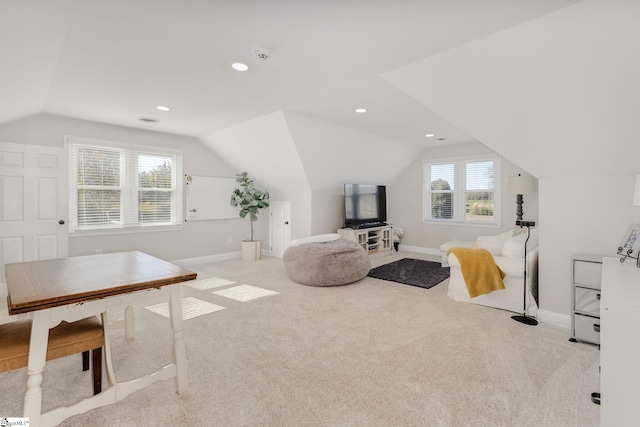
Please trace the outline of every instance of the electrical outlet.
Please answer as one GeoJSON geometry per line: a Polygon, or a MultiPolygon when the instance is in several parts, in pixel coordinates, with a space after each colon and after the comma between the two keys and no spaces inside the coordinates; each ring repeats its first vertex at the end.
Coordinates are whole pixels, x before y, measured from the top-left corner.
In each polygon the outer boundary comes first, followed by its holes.
{"type": "Polygon", "coordinates": [[[229,236],[227,238],[227,243],[232,243],[232,238],[233,237],[229,236]]]}
{"type": "Polygon", "coordinates": [[[102,254],[102,249],[96,249],[95,252],[95,254],[102,254]]]}

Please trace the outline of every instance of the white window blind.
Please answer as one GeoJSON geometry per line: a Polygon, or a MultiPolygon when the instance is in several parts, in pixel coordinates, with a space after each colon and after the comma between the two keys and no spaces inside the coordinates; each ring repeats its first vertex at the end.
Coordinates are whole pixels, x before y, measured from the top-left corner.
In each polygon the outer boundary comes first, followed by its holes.
{"type": "Polygon", "coordinates": [[[465,196],[465,220],[469,221],[494,222],[495,193],[495,160],[484,160],[482,161],[471,161],[465,163],[465,183],[466,187],[465,196]]]}
{"type": "Polygon", "coordinates": [[[180,150],[93,140],[75,137],[67,137],[70,160],[70,231],[85,230],[101,230],[182,225],[182,188],[180,178],[182,174],[182,154],[180,150]]]}
{"type": "Polygon", "coordinates": [[[435,164],[431,166],[431,172],[429,180],[431,207],[430,205],[431,218],[436,219],[453,219],[454,215],[454,196],[455,181],[454,177],[455,173],[455,164],[435,164]]]}
{"type": "Polygon", "coordinates": [[[500,182],[500,166],[499,157],[495,156],[488,158],[465,158],[448,160],[440,162],[424,162],[424,194],[423,221],[429,221],[447,223],[458,223],[500,225],[500,192],[498,187],[500,182]]]}

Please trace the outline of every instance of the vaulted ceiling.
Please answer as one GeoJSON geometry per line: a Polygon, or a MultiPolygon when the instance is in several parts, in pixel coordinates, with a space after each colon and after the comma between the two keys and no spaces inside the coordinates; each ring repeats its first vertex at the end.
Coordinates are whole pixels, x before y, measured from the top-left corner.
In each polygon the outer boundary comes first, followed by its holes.
{"type": "MultiPolygon", "coordinates": [[[[276,135],[287,136],[280,142],[279,155],[296,163],[292,182],[304,182],[311,187],[324,187],[323,174],[312,164],[323,141],[307,129],[319,129],[331,151],[337,147],[349,153],[365,149],[369,137],[374,164],[389,161],[399,169],[425,147],[473,141],[474,137],[427,107],[430,101],[400,88],[383,74],[492,35],[579,2],[575,0],[343,0],[339,1],[263,0],[26,0],[0,2],[0,123],[45,113],[196,137],[215,149],[232,164],[248,151],[245,145],[233,140],[241,134],[259,146],[258,134],[247,134],[247,129],[266,124],[276,135]],[[250,69],[241,72],[231,69],[233,62],[244,62],[250,69]],[[271,56],[264,61],[255,54],[256,49],[266,49],[271,56]],[[170,106],[170,111],[157,111],[158,105],[170,106]],[[366,114],[356,114],[355,108],[367,108],[366,114]],[[139,117],[154,119],[158,122],[139,121],[139,117]]],[[[474,66],[473,60],[461,64],[467,71],[474,66]]]]}
{"type": "Polygon", "coordinates": [[[539,178],[567,175],[638,173],[640,154],[638,139],[640,132],[640,78],[640,57],[636,53],[640,48],[640,2],[627,0],[590,0],[421,60],[382,76],[472,135],[494,150],[539,178]]]}

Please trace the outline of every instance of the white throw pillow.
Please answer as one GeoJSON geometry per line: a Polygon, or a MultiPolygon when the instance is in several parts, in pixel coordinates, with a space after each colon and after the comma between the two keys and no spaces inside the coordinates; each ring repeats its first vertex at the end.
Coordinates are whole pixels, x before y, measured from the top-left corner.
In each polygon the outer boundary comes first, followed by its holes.
{"type": "Polygon", "coordinates": [[[508,231],[501,233],[497,235],[487,236],[478,236],[475,243],[476,247],[486,249],[493,255],[499,256],[503,254],[502,253],[503,247],[506,241],[512,237],[513,230],[508,230],[508,231]]]}
{"type": "Polygon", "coordinates": [[[340,239],[340,235],[336,233],[328,234],[318,235],[297,239],[290,241],[289,246],[299,246],[304,244],[313,243],[323,243],[331,241],[340,239]]]}
{"type": "Polygon", "coordinates": [[[476,247],[485,249],[489,251],[493,255],[501,255],[502,251],[505,241],[499,234],[494,236],[478,236],[475,243],[476,247]]]}
{"type": "Polygon", "coordinates": [[[510,239],[517,236],[516,229],[514,228],[512,228],[500,234],[500,236],[504,239],[504,243],[505,242],[510,239]]]}
{"type": "MultiPolygon", "coordinates": [[[[524,246],[527,239],[527,233],[523,234],[520,234],[506,241],[502,249],[502,256],[506,257],[519,258],[524,258],[524,246]]],[[[527,243],[527,249],[528,251],[538,246],[538,238],[537,233],[532,230],[529,239],[527,243]]]]}

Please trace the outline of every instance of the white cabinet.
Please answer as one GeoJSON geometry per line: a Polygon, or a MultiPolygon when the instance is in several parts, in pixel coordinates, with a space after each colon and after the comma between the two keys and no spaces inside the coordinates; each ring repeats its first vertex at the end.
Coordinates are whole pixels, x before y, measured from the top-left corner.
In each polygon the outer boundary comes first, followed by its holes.
{"type": "Polygon", "coordinates": [[[601,346],[600,350],[601,372],[601,425],[609,427],[637,426],[640,418],[640,389],[638,385],[640,378],[640,269],[636,267],[635,260],[630,259],[621,264],[619,258],[605,257],[603,263],[601,314],[601,346]]]}
{"type": "Polygon", "coordinates": [[[361,245],[369,255],[390,255],[392,252],[393,243],[392,226],[384,226],[382,227],[375,227],[363,229],[356,229],[344,228],[336,230],[341,237],[348,240],[354,241],[361,245]]]}
{"type": "Polygon", "coordinates": [[[570,340],[574,342],[579,341],[595,344],[600,344],[600,334],[597,329],[600,327],[600,306],[602,271],[602,256],[598,255],[582,254],[577,254],[572,257],[572,289],[573,293],[572,322],[572,336],[570,340]]]}

